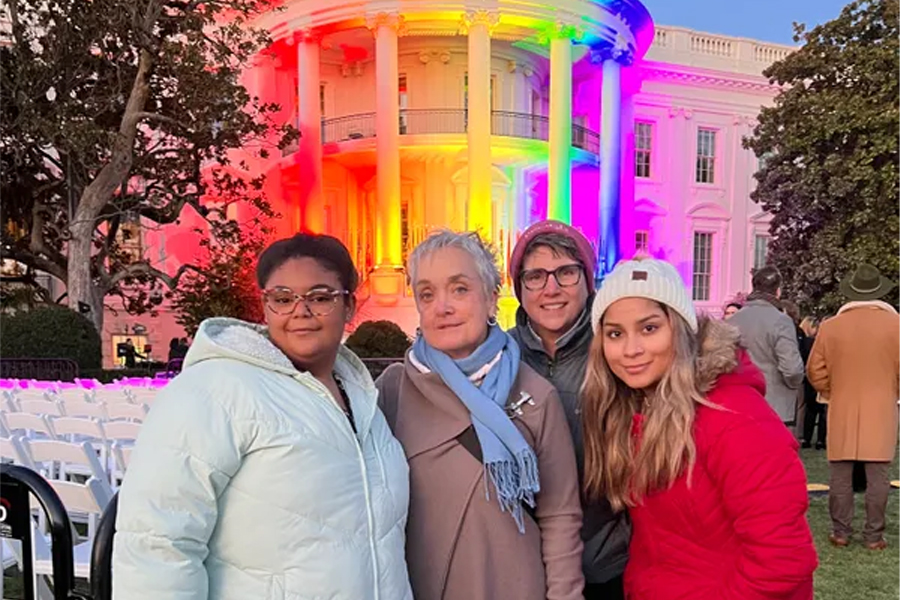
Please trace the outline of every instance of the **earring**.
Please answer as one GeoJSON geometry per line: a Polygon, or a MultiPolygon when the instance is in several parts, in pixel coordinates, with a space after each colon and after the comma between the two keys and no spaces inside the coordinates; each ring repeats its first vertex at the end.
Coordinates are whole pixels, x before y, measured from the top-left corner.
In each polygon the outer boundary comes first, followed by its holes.
{"type": "Polygon", "coordinates": [[[487,324],[491,327],[498,325],[498,321],[496,317],[496,316],[491,315],[487,320],[487,324]]]}

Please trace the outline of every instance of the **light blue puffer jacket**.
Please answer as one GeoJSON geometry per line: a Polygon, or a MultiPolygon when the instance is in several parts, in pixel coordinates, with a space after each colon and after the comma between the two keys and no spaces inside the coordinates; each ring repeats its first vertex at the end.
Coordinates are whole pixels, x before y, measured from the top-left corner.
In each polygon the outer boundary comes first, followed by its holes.
{"type": "Polygon", "coordinates": [[[118,600],[314,600],[411,600],[404,550],[409,485],[406,458],[376,404],[377,392],[365,366],[348,350],[341,348],[335,368],[350,397],[358,435],[324,386],[307,373],[300,373],[268,339],[264,328],[232,319],[205,320],[186,359],[184,371],[160,392],[143,426],[120,493],[113,557],[113,596],[118,600]]]}

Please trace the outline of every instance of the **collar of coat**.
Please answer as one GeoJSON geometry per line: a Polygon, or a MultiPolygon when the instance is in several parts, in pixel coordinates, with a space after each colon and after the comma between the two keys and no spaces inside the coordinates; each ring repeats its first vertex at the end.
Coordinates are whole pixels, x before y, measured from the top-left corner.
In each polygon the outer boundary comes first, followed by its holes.
{"type": "Polygon", "coordinates": [[[872,301],[852,301],[843,305],[838,311],[838,314],[858,308],[871,308],[885,310],[897,314],[896,308],[885,302],[880,300],[874,300],[872,301]]]}
{"type": "Polygon", "coordinates": [[[738,329],[724,321],[711,318],[705,315],[701,315],[698,320],[699,355],[696,361],[696,378],[698,389],[703,393],[708,392],[714,385],[717,379],[722,375],[733,371],[738,364],[739,339],[740,335],[738,329]]]}

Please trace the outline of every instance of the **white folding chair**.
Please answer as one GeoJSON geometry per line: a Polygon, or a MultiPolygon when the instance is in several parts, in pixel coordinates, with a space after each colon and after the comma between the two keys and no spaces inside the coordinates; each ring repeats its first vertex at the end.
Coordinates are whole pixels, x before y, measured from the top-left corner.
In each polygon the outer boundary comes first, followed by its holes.
{"type": "Polygon", "coordinates": [[[102,422],[97,419],[91,418],[65,417],[58,417],[51,420],[54,431],[58,437],[73,443],[79,443],[83,441],[88,441],[102,446],[106,446],[107,440],[102,422]]]}
{"type": "Polygon", "coordinates": [[[22,441],[20,437],[16,436],[11,438],[7,437],[0,437],[0,461],[7,463],[19,464],[34,470],[34,466],[27,453],[22,446],[22,441]]]}
{"type": "Polygon", "coordinates": [[[56,390],[53,394],[57,399],[66,402],[72,401],[77,402],[88,402],[92,400],[92,397],[88,390],[78,387],[74,387],[72,388],[68,388],[56,390]]]}
{"type": "Polygon", "coordinates": [[[108,474],[102,465],[93,446],[89,442],[73,443],[56,440],[23,440],[22,445],[30,459],[37,468],[48,480],[69,481],[69,476],[79,477],[85,479],[95,479],[105,486],[110,498],[112,493],[108,474]]]}
{"type": "Polygon", "coordinates": [[[18,403],[19,407],[19,412],[27,413],[36,415],[59,416],[64,416],[63,409],[58,401],[40,400],[20,399],[18,403]]]}
{"type": "Polygon", "coordinates": [[[111,421],[104,424],[104,429],[107,439],[111,441],[132,441],[136,440],[141,428],[141,424],[127,421],[111,421]]]}
{"type": "Polygon", "coordinates": [[[109,420],[128,420],[138,422],[143,422],[149,409],[146,404],[114,403],[106,406],[106,410],[109,420]]]}
{"type": "Polygon", "coordinates": [[[126,392],[129,396],[131,404],[146,404],[151,407],[159,390],[152,388],[128,388],[126,392]]]}
{"type": "Polygon", "coordinates": [[[94,391],[93,397],[95,401],[99,402],[101,401],[106,402],[109,406],[120,403],[131,403],[131,399],[124,389],[120,388],[99,388],[94,391]]]}
{"type": "MultiPolygon", "coordinates": [[[[87,527],[85,536],[81,536],[77,530],[73,533],[75,568],[75,578],[90,579],[90,555],[97,527],[102,513],[112,496],[105,483],[92,478],[83,484],[61,481],[50,481],[50,484],[58,494],[73,523],[85,523],[87,527]]],[[[35,572],[41,574],[52,574],[52,562],[46,537],[41,548],[36,544],[35,552],[36,558],[34,564],[35,572]]],[[[32,506],[37,506],[34,499],[32,506]]]]}
{"type": "Polygon", "coordinates": [[[87,402],[83,400],[63,400],[62,407],[65,415],[69,417],[86,417],[99,419],[104,421],[108,419],[106,407],[106,403],[102,401],[94,402],[87,402]]]}
{"type": "Polygon", "coordinates": [[[39,415],[22,412],[12,412],[8,413],[0,413],[0,418],[6,430],[12,434],[21,433],[30,439],[56,439],[56,435],[53,429],[50,420],[44,415],[39,415]]]}
{"type": "Polygon", "coordinates": [[[125,475],[131,456],[134,447],[133,444],[123,444],[120,442],[114,442],[111,448],[111,452],[115,461],[115,468],[111,474],[111,482],[114,488],[118,489],[125,475]]]}

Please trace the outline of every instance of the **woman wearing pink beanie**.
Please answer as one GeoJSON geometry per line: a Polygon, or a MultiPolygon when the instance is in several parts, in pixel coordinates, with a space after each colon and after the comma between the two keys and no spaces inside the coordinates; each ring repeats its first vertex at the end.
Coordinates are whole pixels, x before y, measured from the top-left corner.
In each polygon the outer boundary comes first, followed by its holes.
{"type": "MultiPolygon", "coordinates": [[[[517,296],[521,303],[516,316],[516,327],[509,332],[521,348],[523,361],[552,383],[559,394],[573,439],[580,475],[583,467],[582,425],[578,399],[593,333],[590,324],[590,305],[594,292],[595,251],[586,237],[579,230],[558,221],[546,220],[530,226],[518,241],[510,259],[510,273],[517,296]]],[[[625,510],[614,512],[607,501],[600,499],[582,503],[584,515],[582,538],[585,546],[582,561],[586,581],[584,598],[591,599],[615,600],[623,598],[622,577],[625,568],[630,531],[625,510]]]]}

